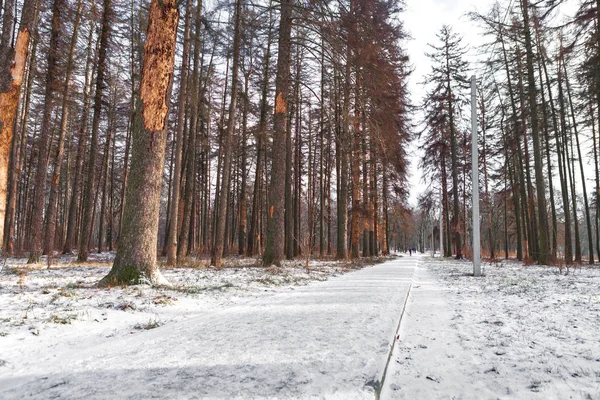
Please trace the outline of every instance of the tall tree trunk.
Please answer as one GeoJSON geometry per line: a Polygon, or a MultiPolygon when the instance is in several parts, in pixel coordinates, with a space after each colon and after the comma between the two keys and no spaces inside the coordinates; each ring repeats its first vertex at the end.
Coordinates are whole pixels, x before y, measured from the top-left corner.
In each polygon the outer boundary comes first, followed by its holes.
{"type": "Polygon", "coordinates": [[[177,241],[179,222],[179,214],[182,162],[183,136],[185,125],[185,121],[187,98],[188,73],[189,65],[190,40],[191,0],[186,0],[186,5],[184,31],[183,54],[180,78],[180,82],[178,104],[178,109],[174,156],[174,170],[172,186],[171,203],[167,244],[167,265],[175,265],[177,261],[177,241]]]}
{"type": "MultiPolygon", "coordinates": [[[[24,74],[26,62],[28,58],[30,37],[37,22],[37,9],[38,0],[24,0],[19,28],[14,48],[8,38],[13,32],[11,23],[3,24],[3,41],[0,50],[0,244],[3,241],[7,191],[10,151],[14,130],[15,122],[24,74]]],[[[11,13],[15,10],[11,7],[5,7],[5,19],[13,20],[11,13]]]]}
{"type": "MultiPolygon", "coordinates": [[[[25,90],[25,94],[21,110],[18,117],[20,120],[20,129],[13,137],[12,143],[11,166],[9,181],[7,210],[4,231],[4,242],[2,246],[8,256],[14,254],[15,248],[15,229],[19,215],[18,212],[22,203],[26,203],[26,199],[20,200],[19,191],[21,172],[23,170],[26,159],[29,119],[31,96],[36,67],[36,54],[38,39],[37,33],[34,33],[30,52],[27,57],[25,76],[26,83],[25,90]]],[[[13,30],[13,17],[14,10],[5,11],[3,29],[10,31],[9,38],[12,38],[13,30]]],[[[20,234],[23,230],[23,226],[19,225],[20,234]]],[[[6,7],[11,7],[15,4],[11,2],[6,7]]],[[[39,13],[39,7],[36,7],[35,12],[39,13]]],[[[15,121],[15,129],[18,122],[19,121],[15,121]]],[[[33,18],[37,21],[37,15],[33,18]]]]}
{"type": "MultiPolygon", "coordinates": [[[[65,10],[66,5],[64,0],[54,0],[51,27],[50,41],[47,58],[47,69],[45,82],[46,86],[45,90],[42,122],[39,145],[38,160],[35,181],[36,190],[33,201],[33,208],[31,230],[32,234],[31,245],[31,250],[28,263],[39,263],[43,248],[43,215],[46,192],[47,169],[50,147],[51,149],[52,114],[54,106],[54,100],[58,87],[58,74],[57,67],[60,48],[59,39],[63,34],[63,18],[62,14],[65,10]]],[[[60,138],[59,151],[61,157],[64,138],[64,131],[60,138]]],[[[54,224],[54,214],[50,223],[54,224]]],[[[66,130],[66,119],[65,121],[65,132],[66,130]]]]}
{"type": "MultiPolygon", "coordinates": [[[[28,133],[31,100],[31,96],[34,79],[37,62],[37,53],[38,35],[34,34],[27,76],[26,93],[21,120],[20,129],[22,137],[19,152],[20,154],[18,171],[15,171],[15,179],[19,178],[19,187],[20,195],[18,200],[16,222],[19,228],[16,240],[17,242],[16,246],[19,251],[22,251],[25,238],[27,232],[25,228],[25,222],[27,214],[27,207],[28,199],[26,195],[28,191],[29,183],[29,164],[27,164],[27,153],[28,133]]],[[[8,240],[11,241],[14,236],[14,231],[15,223],[8,227],[11,231],[8,240]]],[[[35,139],[37,123],[35,120],[34,123],[33,137],[35,139]]],[[[7,249],[10,249],[10,241],[7,249]]]]}
{"type": "MultiPolygon", "coordinates": [[[[339,261],[347,258],[348,226],[348,146],[350,138],[349,131],[350,85],[350,60],[347,58],[344,81],[341,86],[343,87],[343,105],[342,114],[339,118],[339,124],[341,127],[336,142],[336,148],[338,151],[339,165],[339,180],[340,184],[338,192],[337,203],[337,248],[336,257],[339,261]]],[[[347,56],[351,54],[349,46],[347,46],[347,56]]],[[[336,103],[339,103],[339,99],[337,99],[336,103]]],[[[340,91],[337,89],[336,94],[340,91]]]]}
{"type": "Polygon", "coordinates": [[[78,262],[87,261],[89,249],[89,243],[93,225],[94,197],[94,187],[96,172],[96,162],[98,150],[98,136],[102,109],[102,105],[107,58],[107,54],[109,43],[110,28],[112,23],[112,0],[105,0],[102,21],[102,26],[100,38],[100,45],[97,64],[96,87],[95,91],[92,124],[92,129],[90,143],[90,157],[88,166],[84,197],[81,231],[79,241],[78,262]]]}
{"type": "Polygon", "coordinates": [[[301,134],[302,122],[302,100],[300,96],[300,91],[294,95],[297,103],[295,107],[295,152],[294,156],[295,168],[294,175],[295,173],[294,182],[295,187],[294,194],[294,256],[300,256],[302,253],[301,243],[302,237],[302,206],[302,147],[303,143],[301,134]]]}
{"type": "Polygon", "coordinates": [[[575,138],[582,184],[587,231],[588,241],[589,264],[594,265],[594,249],[593,234],[591,220],[585,175],[583,165],[583,160],[579,138],[578,126],[576,118],[575,109],[573,104],[570,85],[567,71],[566,64],[563,60],[563,68],[565,75],[565,81],[567,93],[567,98],[570,108],[573,126],[573,130],[575,138]]]}
{"type": "Polygon", "coordinates": [[[446,235],[445,239],[444,254],[445,257],[452,257],[452,250],[451,248],[452,240],[451,236],[452,232],[450,224],[449,198],[448,200],[449,194],[447,184],[448,181],[447,176],[446,158],[445,151],[442,152],[440,163],[441,165],[441,178],[443,210],[445,231],[446,235]]]}
{"type": "Polygon", "coordinates": [[[600,137],[597,137],[594,121],[594,113],[592,104],[590,101],[589,106],[590,118],[592,122],[592,130],[593,152],[594,156],[595,176],[595,187],[594,196],[596,209],[594,215],[595,213],[595,220],[596,244],[597,256],[600,261],[600,196],[600,169],[598,153],[598,144],[600,144],[600,137]]]}
{"type": "MultiPolygon", "coordinates": [[[[241,176],[240,193],[240,202],[239,206],[240,212],[238,242],[238,254],[242,256],[246,254],[247,230],[247,163],[248,117],[250,104],[249,93],[249,82],[253,67],[253,60],[252,55],[250,55],[249,66],[244,75],[244,90],[241,146],[241,159],[240,172],[241,176]]],[[[250,43],[251,48],[252,43],[250,43]]]]}
{"type": "MultiPolygon", "coordinates": [[[[78,134],[78,144],[75,164],[74,179],[69,208],[69,214],[67,226],[67,232],[63,250],[63,254],[70,254],[75,243],[77,232],[77,222],[80,206],[79,202],[81,189],[81,181],[83,177],[83,171],[84,161],[87,139],[88,120],[90,107],[92,84],[96,69],[93,62],[93,36],[95,21],[90,17],[90,26],[88,38],[88,49],[86,61],[83,100],[83,111],[78,134]]],[[[92,3],[92,10],[95,8],[92,3]]],[[[93,16],[93,11],[89,13],[93,16]]]]}
{"type": "MultiPolygon", "coordinates": [[[[562,148],[558,149],[562,152],[564,170],[565,182],[567,186],[565,190],[571,190],[571,206],[573,210],[574,237],[575,241],[575,253],[574,257],[576,262],[581,262],[581,253],[579,232],[577,212],[577,202],[576,198],[574,178],[572,170],[574,163],[573,157],[569,153],[569,136],[567,133],[567,112],[564,95],[563,86],[563,80],[562,69],[558,68],[558,91],[560,111],[561,131],[562,148]]],[[[569,209],[565,206],[565,214],[569,209]]],[[[565,225],[567,219],[565,215],[565,225]]]]}
{"type": "Polygon", "coordinates": [[[534,164],[538,206],[538,229],[539,235],[538,258],[538,262],[543,265],[547,263],[549,242],[548,237],[548,225],[545,186],[542,157],[539,134],[537,107],[536,89],[534,71],[534,59],[529,20],[528,0],[522,0],[523,19],[525,30],[525,36],[527,59],[527,67],[530,105],[532,138],[534,154],[534,164]]]}
{"type": "Polygon", "coordinates": [[[196,139],[198,131],[198,120],[199,106],[201,99],[199,99],[199,88],[200,84],[199,73],[201,69],[199,56],[200,52],[200,29],[202,1],[198,1],[196,8],[196,28],[194,40],[193,66],[192,77],[192,91],[190,125],[188,138],[187,142],[186,171],[185,179],[183,212],[178,242],[177,257],[179,261],[188,255],[190,230],[192,223],[192,209],[196,163],[196,139]]]}
{"type": "MultiPolygon", "coordinates": [[[[451,149],[451,163],[453,206],[452,231],[454,233],[454,237],[456,252],[456,259],[462,259],[462,244],[460,230],[460,218],[459,195],[458,188],[459,184],[458,179],[458,158],[457,137],[455,122],[455,115],[452,89],[451,82],[450,72],[448,69],[446,73],[447,99],[447,109],[449,120],[450,145],[451,149]]],[[[450,55],[448,52],[448,46],[445,47],[446,65],[449,65],[450,61],[450,55]]]]}
{"type": "Polygon", "coordinates": [[[266,243],[263,258],[263,265],[268,266],[273,264],[279,265],[284,256],[284,233],[285,223],[284,219],[285,209],[285,176],[278,171],[284,171],[286,159],[287,112],[288,107],[291,56],[292,0],[282,0],[280,7],[279,45],[276,80],[276,90],[274,120],[274,127],[272,151],[272,169],[268,201],[268,222],[266,243]]]}
{"type": "MultiPolygon", "coordinates": [[[[382,202],[383,214],[381,231],[382,233],[382,255],[385,256],[389,255],[389,238],[388,231],[389,227],[388,216],[388,179],[387,177],[388,161],[387,157],[384,157],[383,164],[383,169],[382,174],[383,178],[382,197],[382,202]]],[[[440,243],[440,251],[442,254],[442,243],[440,243]]]]}
{"type": "Polygon", "coordinates": [[[567,184],[567,178],[564,172],[563,163],[567,163],[565,159],[563,162],[563,152],[562,152],[559,138],[566,122],[563,117],[565,115],[561,113],[561,123],[559,126],[551,84],[546,64],[545,57],[540,57],[540,59],[544,73],[545,81],[548,94],[548,100],[550,104],[551,113],[557,157],[559,176],[561,187],[561,191],[565,222],[564,225],[565,235],[564,252],[565,262],[569,265],[572,261],[571,221],[567,184]]]}
{"type": "Polygon", "coordinates": [[[112,137],[114,133],[116,121],[116,109],[117,105],[116,103],[117,99],[116,98],[118,89],[113,86],[114,93],[112,93],[112,98],[108,113],[108,127],[106,135],[106,141],[104,150],[103,171],[101,175],[101,188],[102,192],[101,197],[101,203],[98,227],[98,253],[102,253],[104,248],[105,234],[106,205],[108,184],[109,167],[112,137]]]}
{"type": "Polygon", "coordinates": [[[159,271],[156,263],[159,225],[160,195],[166,143],[166,126],[169,108],[168,101],[171,91],[179,14],[175,0],[151,0],[140,91],[142,109],[137,113],[140,120],[139,129],[134,132],[131,172],[128,186],[124,217],[124,223],[114,264],[109,274],[99,282],[99,286],[106,286],[118,284],[132,284],[144,282],[155,283],[167,283],[159,271]]]}
{"type": "Polygon", "coordinates": [[[69,115],[69,104],[72,74],[74,67],[74,57],[78,36],[79,25],[81,20],[83,1],[78,0],[77,10],[69,52],[67,63],[61,110],[60,131],[58,140],[56,156],[54,160],[53,171],[51,182],[51,187],[46,217],[45,242],[44,253],[51,257],[54,249],[56,227],[55,220],[58,204],[58,187],[61,174],[62,161],[64,150],[64,139],[66,134],[69,115]]]}
{"type": "Polygon", "coordinates": [[[269,76],[271,51],[272,30],[272,19],[270,13],[270,20],[265,53],[263,63],[264,67],[261,86],[260,114],[256,142],[256,164],[255,179],[253,187],[252,218],[250,224],[250,229],[248,237],[247,255],[252,256],[258,253],[260,249],[261,236],[260,232],[261,218],[261,188],[263,180],[263,172],[265,153],[266,132],[267,126],[269,76]]]}
{"type": "MultiPolygon", "coordinates": [[[[325,111],[325,105],[324,101],[325,93],[325,71],[324,50],[321,48],[321,75],[320,79],[319,120],[320,150],[319,181],[319,205],[320,209],[319,232],[319,257],[323,258],[325,254],[325,192],[326,186],[324,171],[326,159],[325,152],[325,121],[324,117],[325,111]]],[[[323,39],[321,39],[321,47],[323,47],[323,39]]]]}
{"type": "MultiPolygon", "coordinates": [[[[524,204],[527,204],[527,199],[525,185],[525,180],[522,173],[522,168],[518,168],[522,165],[522,157],[518,130],[520,125],[518,116],[514,91],[509,66],[508,57],[505,45],[503,33],[503,29],[500,25],[499,30],[499,39],[502,46],[503,63],[507,79],[507,86],[509,95],[511,110],[511,116],[515,137],[512,148],[513,158],[511,181],[511,187],[513,190],[513,200],[515,208],[515,216],[517,224],[517,260],[523,260],[529,258],[529,253],[527,235],[528,226],[527,207],[521,204],[518,197],[520,195],[524,204]],[[521,221],[525,226],[521,229],[521,221]],[[518,159],[515,162],[515,154],[518,159]]],[[[504,136],[505,146],[508,146],[508,140],[506,130],[502,130],[505,132],[504,136]]],[[[511,160],[507,156],[507,161],[511,160]]]]}
{"type": "Polygon", "coordinates": [[[123,159],[123,172],[121,186],[121,198],[119,216],[119,236],[122,225],[126,195],[126,190],[129,171],[129,160],[132,136],[132,132],[136,129],[135,125],[137,122],[136,115],[136,111],[139,106],[139,94],[138,89],[139,71],[137,60],[142,60],[143,52],[139,29],[135,29],[136,0],[131,0],[131,10],[130,27],[131,31],[130,64],[130,68],[131,80],[130,78],[131,96],[129,110],[129,120],[125,143],[125,147],[123,159]]]}
{"type": "MultiPolygon", "coordinates": [[[[292,166],[293,162],[292,149],[292,141],[291,122],[294,115],[295,109],[299,107],[299,101],[302,56],[299,49],[297,53],[296,66],[296,73],[294,87],[293,91],[295,100],[290,104],[288,115],[287,128],[288,132],[286,136],[286,154],[285,177],[285,250],[287,259],[292,259],[294,256],[294,211],[292,195],[292,166]]],[[[296,118],[296,126],[300,122],[299,118],[296,118]]],[[[298,111],[295,116],[299,116],[298,111]]]]}
{"type": "Polygon", "coordinates": [[[535,209],[535,195],[531,175],[529,148],[527,136],[526,111],[525,87],[522,76],[521,51],[517,45],[516,53],[518,76],[518,80],[517,84],[521,117],[520,123],[523,147],[519,143],[519,130],[515,131],[517,138],[516,142],[517,146],[519,161],[517,165],[519,172],[523,205],[528,205],[523,207],[523,212],[526,229],[527,245],[525,246],[527,259],[531,255],[533,259],[537,261],[538,254],[537,225],[537,219],[535,209]]]}
{"type": "Polygon", "coordinates": [[[228,200],[230,183],[232,143],[235,127],[238,87],[241,26],[241,0],[237,0],[234,19],[234,32],[232,62],[231,98],[229,106],[227,130],[223,129],[222,146],[223,163],[222,172],[222,178],[219,195],[219,205],[215,228],[215,243],[212,250],[211,263],[212,266],[221,267],[224,248],[224,243],[227,238],[225,235],[225,226],[228,207],[228,200]]]}

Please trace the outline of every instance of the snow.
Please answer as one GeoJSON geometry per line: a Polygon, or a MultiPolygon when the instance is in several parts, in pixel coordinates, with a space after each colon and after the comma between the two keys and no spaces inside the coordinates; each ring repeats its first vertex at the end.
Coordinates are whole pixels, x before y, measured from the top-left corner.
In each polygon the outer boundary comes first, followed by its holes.
{"type": "Polygon", "coordinates": [[[498,398],[521,399],[600,399],[600,269],[596,267],[563,268],[540,266],[523,266],[514,262],[486,264],[483,278],[472,278],[472,263],[427,258],[415,271],[415,280],[388,371],[382,395],[383,399],[494,399],[498,398]]]}
{"type": "Polygon", "coordinates": [[[259,268],[253,259],[230,259],[231,268],[212,269],[199,262],[186,268],[162,269],[172,287],[137,286],[96,289],[92,285],[108,272],[113,255],[103,254],[85,264],[77,264],[72,257],[61,258],[50,270],[45,265],[29,266],[12,259],[0,274],[0,398],[138,399],[157,398],[245,398],[363,399],[469,399],[600,399],[600,268],[592,267],[563,268],[521,265],[515,262],[484,263],[484,277],[474,279],[470,262],[427,257],[406,257],[359,269],[337,262],[311,262],[308,272],[301,261],[286,264],[283,268],[259,268]]]}
{"type": "Polygon", "coordinates": [[[340,263],[312,263],[308,272],[297,262],[280,269],[253,268],[249,266],[216,270],[203,268],[164,269],[163,273],[173,286],[160,288],[144,286],[95,290],[92,285],[108,272],[110,260],[104,260],[106,265],[71,265],[62,263],[51,269],[14,268],[4,270],[0,276],[0,357],[0,399],[53,397],[82,398],[169,398],[281,396],[324,396],[328,398],[371,398],[385,364],[412,273],[412,262],[395,261],[349,273],[348,266],[340,263]]]}

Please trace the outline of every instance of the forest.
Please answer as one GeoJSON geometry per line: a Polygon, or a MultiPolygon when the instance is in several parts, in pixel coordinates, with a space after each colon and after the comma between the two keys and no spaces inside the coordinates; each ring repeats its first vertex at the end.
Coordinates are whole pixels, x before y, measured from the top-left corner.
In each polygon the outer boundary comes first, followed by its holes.
{"type": "Polygon", "coordinates": [[[414,67],[405,48],[410,36],[401,20],[407,4],[398,0],[211,2],[188,0],[3,0],[0,75],[1,167],[0,214],[3,254],[27,259],[30,264],[72,253],[85,263],[90,253],[117,252],[112,270],[100,284],[162,282],[158,265],[174,266],[203,259],[218,268],[230,257],[255,257],[265,266],[300,257],[343,260],[377,256],[417,246],[422,251],[443,247],[444,256],[460,259],[471,255],[471,192],[481,191],[482,252],[490,259],[513,258],[528,263],[592,263],[600,257],[599,213],[600,7],[597,1],[502,1],[481,12],[469,12],[469,19],[484,29],[486,43],[479,48],[483,62],[469,63],[466,40],[449,25],[438,27],[437,41],[424,50],[432,65],[423,85],[426,95],[416,100],[407,88],[414,67]],[[470,171],[469,72],[478,73],[479,182],[472,182],[470,171]],[[408,203],[410,162],[417,163],[428,185],[415,207],[408,203]],[[406,151],[410,142],[418,143],[422,156],[416,159],[406,151]]]}
{"type": "Polygon", "coordinates": [[[600,0],[0,0],[0,399],[387,399],[599,399],[600,375],[600,0]]]}

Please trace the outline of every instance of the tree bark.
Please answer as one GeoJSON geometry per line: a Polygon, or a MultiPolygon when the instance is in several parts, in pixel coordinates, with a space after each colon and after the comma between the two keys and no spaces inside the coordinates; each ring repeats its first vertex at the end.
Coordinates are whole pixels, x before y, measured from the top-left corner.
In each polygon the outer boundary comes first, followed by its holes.
{"type": "MultiPolygon", "coordinates": [[[[83,177],[83,169],[87,138],[88,121],[90,106],[92,86],[93,78],[95,74],[95,66],[92,66],[93,52],[93,29],[95,24],[93,18],[90,18],[90,25],[88,39],[88,48],[85,71],[85,77],[83,99],[83,111],[78,134],[78,144],[75,164],[74,179],[69,208],[69,215],[67,225],[67,233],[63,249],[63,254],[70,254],[75,243],[77,232],[77,222],[80,206],[81,181],[83,177]]],[[[95,6],[92,3],[92,11],[95,6]]],[[[93,15],[93,11],[89,14],[93,15]]]]}
{"type": "Polygon", "coordinates": [[[260,249],[261,236],[260,232],[261,218],[261,190],[263,179],[263,158],[265,158],[265,147],[267,123],[268,101],[267,97],[269,85],[272,30],[271,15],[270,20],[269,29],[267,37],[267,46],[263,63],[264,67],[261,86],[260,112],[258,130],[256,140],[256,164],[255,179],[253,187],[252,218],[250,224],[250,229],[248,237],[247,254],[249,257],[257,254],[260,249]]]}
{"type": "MultiPolygon", "coordinates": [[[[29,40],[37,21],[37,0],[24,0],[20,23],[14,47],[8,40],[2,43],[0,58],[0,244],[3,241],[7,191],[10,150],[14,132],[14,127],[25,69],[25,65],[29,54],[29,40]]],[[[12,35],[12,28],[9,23],[4,30],[8,33],[9,27],[12,35]]],[[[10,13],[7,17],[11,17],[10,13]]]]}
{"type": "Polygon", "coordinates": [[[62,162],[64,150],[64,139],[66,134],[69,116],[69,104],[71,85],[71,79],[74,66],[74,58],[78,35],[79,25],[81,20],[83,1],[78,0],[77,10],[69,52],[66,71],[61,109],[60,131],[58,141],[56,156],[54,160],[53,170],[49,200],[46,215],[45,244],[44,249],[44,253],[51,257],[54,250],[56,225],[55,220],[58,204],[58,187],[61,174],[62,162]]]}
{"type": "Polygon", "coordinates": [[[241,27],[241,0],[237,0],[234,19],[234,32],[232,62],[231,98],[229,106],[227,130],[223,130],[222,145],[223,164],[222,169],[222,178],[219,195],[219,205],[215,228],[215,244],[212,251],[211,260],[211,266],[221,267],[224,248],[224,243],[227,238],[225,235],[225,226],[228,207],[228,200],[230,183],[232,143],[235,127],[239,73],[239,62],[241,27]]]}
{"type": "Polygon", "coordinates": [[[148,27],[144,55],[144,64],[140,89],[141,109],[137,113],[141,123],[133,136],[132,163],[124,215],[124,223],[114,264],[109,274],[99,282],[99,286],[108,286],[118,284],[135,284],[145,282],[156,284],[163,284],[167,281],[161,276],[156,262],[157,252],[161,186],[166,142],[166,127],[174,67],[174,60],[179,12],[176,6],[176,0],[151,0],[148,27]]]}
{"type": "Polygon", "coordinates": [[[171,202],[167,246],[167,265],[174,266],[177,262],[177,241],[179,222],[179,212],[182,163],[183,135],[185,126],[185,119],[187,99],[187,91],[189,60],[189,54],[191,45],[190,40],[191,0],[186,0],[186,12],[184,28],[183,54],[180,78],[180,82],[178,102],[178,110],[176,130],[174,162],[174,172],[172,180],[172,187],[171,202]]]}
{"type": "Polygon", "coordinates": [[[534,164],[538,206],[538,227],[539,237],[538,256],[537,261],[543,265],[547,263],[548,259],[548,226],[546,200],[545,185],[543,170],[543,165],[540,144],[537,109],[536,89],[534,71],[534,59],[529,21],[528,0],[522,0],[523,19],[525,31],[525,36],[527,59],[527,69],[529,92],[532,137],[534,154],[534,164]]]}
{"type": "Polygon", "coordinates": [[[273,141],[272,168],[268,200],[268,223],[265,250],[262,261],[264,266],[279,265],[284,256],[284,252],[285,176],[278,171],[284,171],[286,160],[286,153],[287,117],[289,93],[292,14],[292,0],[282,0],[280,8],[279,46],[277,67],[273,141]]]}
{"type": "Polygon", "coordinates": [[[90,141],[90,157],[88,165],[86,183],[84,195],[83,210],[81,230],[79,241],[78,261],[82,262],[87,261],[89,249],[89,243],[91,235],[93,222],[94,200],[94,187],[96,172],[96,164],[98,149],[98,135],[101,117],[105,75],[107,60],[108,43],[112,18],[112,0],[105,0],[102,21],[102,26],[100,38],[100,43],[97,66],[96,85],[94,101],[91,138],[90,141]]]}
{"type": "Polygon", "coordinates": [[[574,105],[572,99],[571,90],[566,65],[563,59],[563,68],[565,75],[565,81],[567,93],[567,98],[569,105],[572,119],[574,136],[575,136],[582,185],[587,228],[588,244],[589,264],[594,265],[594,248],[593,235],[590,212],[585,175],[583,165],[583,160],[579,138],[578,125],[577,123],[574,105]]]}
{"type": "MultiPolygon", "coordinates": [[[[60,48],[59,39],[63,33],[63,18],[62,14],[65,10],[65,0],[54,0],[51,27],[50,41],[47,58],[47,69],[45,83],[44,103],[40,139],[38,145],[38,158],[35,179],[35,193],[33,201],[33,208],[31,228],[32,232],[30,254],[28,263],[39,263],[43,248],[43,214],[46,191],[47,169],[49,154],[51,145],[52,121],[52,114],[54,106],[54,100],[58,87],[57,65],[60,48]]],[[[59,151],[62,157],[62,152],[60,148],[63,144],[59,142],[59,151]]],[[[54,224],[54,214],[50,223],[54,224]]],[[[64,135],[60,139],[64,142],[64,135]]]]}
{"type": "MultiPolygon", "coordinates": [[[[11,23],[3,24],[3,40],[0,52],[0,243],[3,243],[7,191],[10,150],[14,132],[14,127],[25,69],[25,65],[28,58],[30,37],[37,22],[37,15],[36,11],[38,0],[24,0],[20,23],[14,47],[8,38],[13,32],[11,23]]],[[[10,7],[5,7],[5,19],[13,19],[14,8],[10,7]]]]}

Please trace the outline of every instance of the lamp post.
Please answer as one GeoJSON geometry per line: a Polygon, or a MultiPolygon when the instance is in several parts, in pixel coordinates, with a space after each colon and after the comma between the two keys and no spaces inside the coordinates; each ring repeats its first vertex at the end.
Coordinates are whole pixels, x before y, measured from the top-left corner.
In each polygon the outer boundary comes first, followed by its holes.
{"type": "Polygon", "coordinates": [[[476,78],[474,74],[471,78],[471,96],[472,140],[472,192],[473,244],[473,275],[477,277],[481,276],[480,242],[479,200],[479,182],[478,159],[477,126],[477,109],[476,78]]]}

